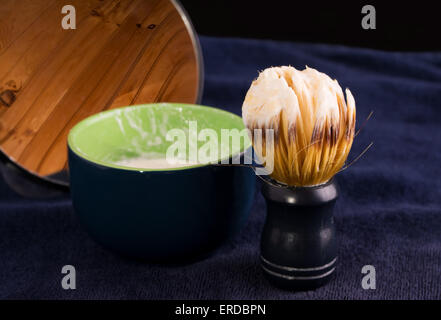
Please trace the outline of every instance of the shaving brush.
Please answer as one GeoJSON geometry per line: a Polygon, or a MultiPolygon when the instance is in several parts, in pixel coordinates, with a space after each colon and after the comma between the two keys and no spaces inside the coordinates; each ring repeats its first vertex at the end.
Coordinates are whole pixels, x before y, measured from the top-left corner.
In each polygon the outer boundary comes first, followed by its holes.
{"type": "Polygon", "coordinates": [[[337,259],[337,247],[333,212],[338,193],[337,185],[334,177],[342,168],[350,151],[354,137],[356,112],[354,99],[350,91],[346,89],[346,99],[338,82],[325,74],[311,68],[300,71],[292,67],[272,67],[261,72],[248,91],[243,104],[242,111],[244,122],[249,130],[255,153],[269,174],[269,178],[263,180],[262,193],[267,203],[267,215],[261,238],[261,263],[265,274],[270,281],[277,286],[289,289],[302,290],[315,288],[328,282],[334,272],[337,259]]]}

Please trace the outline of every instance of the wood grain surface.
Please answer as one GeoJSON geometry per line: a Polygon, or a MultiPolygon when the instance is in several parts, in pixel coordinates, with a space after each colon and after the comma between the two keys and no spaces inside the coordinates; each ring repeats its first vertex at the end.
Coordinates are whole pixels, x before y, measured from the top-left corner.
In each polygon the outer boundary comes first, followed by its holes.
{"type": "Polygon", "coordinates": [[[193,41],[191,33],[174,4],[168,0],[68,0],[1,0],[0,9],[0,150],[10,159],[26,170],[39,176],[46,177],[67,168],[67,136],[71,128],[82,119],[101,111],[128,105],[155,102],[178,102],[195,103],[199,94],[200,70],[197,47],[193,41]],[[62,7],[68,3],[76,8],[76,29],[64,30],[61,25],[62,7]]]}

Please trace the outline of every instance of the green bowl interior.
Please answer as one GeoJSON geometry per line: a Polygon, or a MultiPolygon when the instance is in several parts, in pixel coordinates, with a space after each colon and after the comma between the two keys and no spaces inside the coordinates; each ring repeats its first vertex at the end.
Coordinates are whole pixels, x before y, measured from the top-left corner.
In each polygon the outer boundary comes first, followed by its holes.
{"type": "MultiPolygon", "coordinates": [[[[246,134],[240,134],[240,140],[228,139],[223,138],[223,129],[235,129],[243,133],[245,128],[242,119],[238,116],[222,110],[210,107],[195,105],[175,103],[161,103],[159,104],[147,104],[110,110],[96,114],[78,123],[71,131],[68,138],[68,144],[71,150],[81,157],[93,162],[106,166],[130,170],[145,171],[153,171],[162,169],[133,168],[116,164],[117,161],[138,157],[165,157],[168,149],[176,140],[166,141],[167,132],[173,129],[179,129],[186,134],[185,146],[185,154],[179,154],[180,158],[189,159],[189,151],[194,150],[195,146],[189,139],[193,131],[189,129],[190,121],[197,124],[197,135],[204,129],[210,129],[217,133],[217,137],[211,136],[204,141],[200,140],[196,142],[198,151],[210,139],[217,139],[218,155],[216,161],[227,159],[239,154],[251,146],[250,140],[246,134]]],[[[181,170],[187,168],[202,166],[204,163],[177,168],[171,168],[166,170],[181,170]]]]}

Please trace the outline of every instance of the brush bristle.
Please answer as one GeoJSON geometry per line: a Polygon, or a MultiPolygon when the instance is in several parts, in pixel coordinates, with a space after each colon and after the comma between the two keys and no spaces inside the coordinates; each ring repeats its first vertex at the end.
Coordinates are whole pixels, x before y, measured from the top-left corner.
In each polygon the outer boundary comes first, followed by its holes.
{"type": "Polygon", "coordinates": [[[332,79],[325,74],[311,68],[300,71],[292,67],[279,67],[269,68],[260,73],[258,78],[252,84],[246,96],[242,109],[244,123],[251,132],[253,144],[256,153],[268,166],[268,161],[272,161],[273,171],[270,176],[279,182],[292,186],[310,186],[317,185],[327,182],[341,169],[347,158],[354,138],[356,110],[354,99],[350,91],[346,88],[346,102],[341,88],[337,81],[332,79]],[[274,129],[274,141],[269,140],[265,134],[266,129],[274,129]],[[262,139],[258,139],[253,135],[254,129],[263,129],[262,139]],[[271,150],[270,143],[274,149],[273,157],[267,154],[267,150],[271,150]]]}

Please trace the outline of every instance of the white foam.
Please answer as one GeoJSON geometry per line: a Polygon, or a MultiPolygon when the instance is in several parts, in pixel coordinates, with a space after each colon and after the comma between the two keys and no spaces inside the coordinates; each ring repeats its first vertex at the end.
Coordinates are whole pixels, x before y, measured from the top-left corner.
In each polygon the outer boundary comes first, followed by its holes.
{"type": "Polygon", "coordinates": [[[181,159],[171,159],[169,160],[164,157],[158,157],[152,158],[144,156],[140,156],[142,157],[137,157],[128,159],[124,159],[115,163],[118,165],[135,168],[144,169],[161,169],[176,168],[190,166],[198,164],[198,163],[185,160],[181,159]]]}

